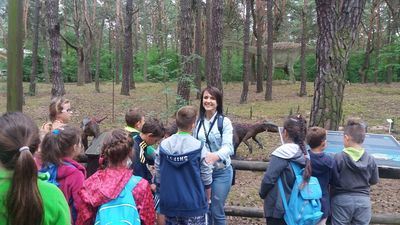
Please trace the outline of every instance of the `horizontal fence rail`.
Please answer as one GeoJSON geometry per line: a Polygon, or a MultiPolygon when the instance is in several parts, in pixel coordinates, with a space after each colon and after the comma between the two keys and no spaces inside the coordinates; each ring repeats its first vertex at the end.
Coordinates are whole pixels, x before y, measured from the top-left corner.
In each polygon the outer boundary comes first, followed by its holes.
{"type": "MultiPolygon", "coordinates": [[[[258,161],[252,161],[236,160],[232,160],[232,165],[233,165],[235,169],[240,170],[261,171],[265,171],[269,163],[270,162],[258,161]]],[[[381,178],[396,179],[400,179],[400,168],[384,167],[379,167],[379,177],[381,178]]]]}
{"type": "MultiPolygon", "coordinates": [[[[230,206],[225,206],[225,214],[229,216],[245,217],[260,218],[264,218],[264,216],[263,209],[259,208],[250,207],[230,206]]],[[[371,220],[370,224],[387,224],[400,225],[400,214],[373,214],[371,220]]]]}

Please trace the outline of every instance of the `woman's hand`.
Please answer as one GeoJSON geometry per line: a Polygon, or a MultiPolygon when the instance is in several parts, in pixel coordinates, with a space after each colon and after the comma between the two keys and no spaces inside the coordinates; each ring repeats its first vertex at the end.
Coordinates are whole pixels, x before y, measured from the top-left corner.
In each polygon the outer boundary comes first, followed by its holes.
{"type": "Polygon", "coordinates": [[[206,163],[210,165],[212,165],[217,161],[220,159],[218,155],[215,153],[210,152],[206,155],[205,159],[206,163]]]}

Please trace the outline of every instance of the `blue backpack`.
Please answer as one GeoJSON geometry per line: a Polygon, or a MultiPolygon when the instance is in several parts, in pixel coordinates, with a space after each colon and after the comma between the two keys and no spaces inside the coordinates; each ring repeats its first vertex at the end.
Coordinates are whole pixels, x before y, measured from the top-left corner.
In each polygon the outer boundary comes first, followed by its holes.
{"type": "Polygon", "coordinates": [[[317,224],[320,220],[322,216],[320,199],[322,198],[322,193],[320,185],[316,177],[311,176],[309,182],[305,184],[301,190],[299,188],[303,181],[302,171],[298,164],[290,162],[292,168],[295,176],[295,181],[290,196],[289,203],[287,202],[283,188],[282,181],[280,176],[278,180],[278,185],[282,200],[285,211],[284,218],[285,222],[289,225],[313,225],[317,224]]]}
{"type": "Polygon", "coordinates": [[[132,193],[133,189],[142,178],[138,176],[132,176],[126,185],[122,190],[118,197],[100,206],[97,212],[96,216],[95,225],[120,225],[124,224],[135,225],[140,225],[141,221],[139,215],[132,193]]]}
{"type": "MultiPolygon", "coordinates": [[[[59,182],[58,184],[57,178],[58,166],[52,163],[50,163],[43,167],[39,170],[39,175],[44,175],[47,180],[47,182],[51,183],[59,187],[59,182]]],[[[62,164],[69,166],[75,167],[74,165],[68,162],[62,162],[62,164]]]]}

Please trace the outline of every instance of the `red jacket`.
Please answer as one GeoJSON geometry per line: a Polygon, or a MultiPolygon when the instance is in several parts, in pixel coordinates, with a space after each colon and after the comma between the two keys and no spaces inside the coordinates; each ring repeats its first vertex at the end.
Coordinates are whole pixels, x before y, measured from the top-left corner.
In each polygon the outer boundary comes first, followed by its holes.
{"type": "MultiPolygon", "coordinates": [[[[76,225],[90,225],[94,224],[98,207],[111,200],[116,198],[125,186],[132,175],[132,171],[127,168],[107,168],[103,170],[99,170],[91,176],[84,182],[83,187],[79,193],[82,201],[81,205],[78,208],[78,217],[76,225]]],[[[145,179],[141,179],[132,191],[133,196],[138,210],[142,225],[154,225],[155,219],[156,218],[155,214],[153,198],[149,184],[145,179]]]]}

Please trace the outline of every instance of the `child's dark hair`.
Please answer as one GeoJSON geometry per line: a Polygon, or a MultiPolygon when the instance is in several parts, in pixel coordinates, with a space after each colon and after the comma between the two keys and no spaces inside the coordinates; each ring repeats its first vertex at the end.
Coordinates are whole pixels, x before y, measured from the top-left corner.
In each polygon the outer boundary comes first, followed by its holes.
{"type": "Polygon", "coordinates": [[[65,97],[57,97],[52,99],[50,104],[49,107],[49,118],[51,122],[53,122],[55,121],[58,114],[62,112],[63,108],[63,105],[68,103],[70,102],[69,100],[64,98],[65,97]]]}
{"type": "Polygon", "coordinates": [[[152,136],[157,137],[163,137],[165,132],[163,125],[159,120],[154,118],[149,118],[151,119],[146,120],[144,124],[143,123],[142,132],[144,134],[152,134],[152,136]]]}
{"type": "Polygon", "coordinates": [[[39,225],[42,223],[44,213],[42,199],[38,188],[37,179],[37,168],[32,154],[37,150],[40,142],[39,135],[39,129],[32,119],[26,115],[20,112],[13,112],[7,113],[0,117],[0,160],[3,167],[9,171],[13,171],[12,178],[12,182],[7,195],[6,205],[7,211],[7,224],[12,225],[30,224],[39,225]]]}
{"type": "Polygon", "coordinates": [[[306,161],[306,162],[303,174],[303,178],[304,182],[308,182],[310,177],[312,173],[311,163],[309,157],[307,157],[307,152],[305,144],[305,140],[307,133],[307,121],[300,115],[293,115],[288,117],[284,123],[284,129],[287,132],[288,136],[295,144],[299,145],[299,146],[305,157],[306,161]]]}
{"type": "Polygon", "coordinates": [[[102,167],[103,169],[106,164],[110,165],[116,165],[120,163],[126,159],[129,155],[133,153],[132,149],[133,145],[133,141],[131,136],[122,129],[115,129],[111,130],[104,140],[101,152],[101,157],[103,158],[102,167]]]}
{"type": "Polygon", "coordinates": [[[217,88],[216,87],[208,86],[201,92],[200,104],[199,117],[202,118],[205,116],[205,109],[203,105],[203,98],[205,91],[206,91],[216,99],[217,106],[216,110],[218,114],[223,114],[223,95],[221,91],[217,88]]]}
{"type": "Polygon", "coordinates": [[[130,109],[125,115],[125,120],[127,125],[131,127],[135,127],[136,124],[142,120],[143,116],[143,114],[136,108],[132,109],[130,109]]]}
{"type": "Polygon", "coordinates": [[[191,129],[192,123],[193,125],[196,121],[197,111],[193,106],[183,106],[185,107],[181,107],[177,112],[176,117],[176,123],[178,128],[181,129],[188,130],[186,129],[191,129]]]}
{"type": "Polygon", "coordinates": [[[306,141],[307,143],[312,149],[317,147],[321,145],[326,139],[326,131],[324,128],[318,127],[310,127],[308,130],[306,137],[306,141]]]}
{"type": "Polygon", "coordinates": [[[362,144],[364,142],[365,136],[365,124],[359,119],[353,118],[348,120],[346,125],[344,129],[344,135],[347,135],[351,137],[352,141],[358,144],[362,144]]]}
{"type": "Polygon", "coordinates": [[[71,149],[75,144],[79,144],[81,135],[81,131],[77,128],[69,125],[65,125],[61,127],[50,132],[46,134],[41,144],[41,155],[43,164],[52,163],[58,165],[62,164],[62,157],[66,157],[71,155],[71,149]]]}

